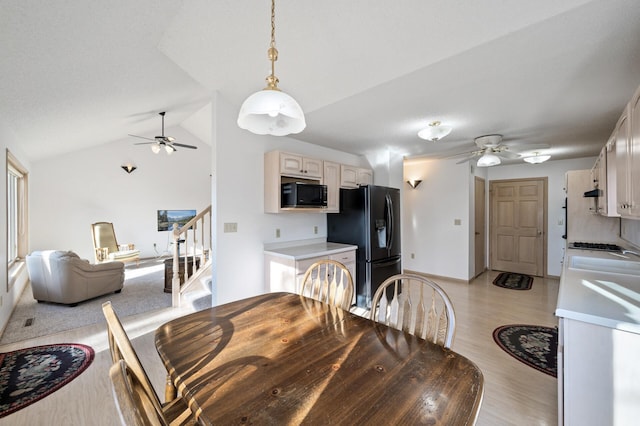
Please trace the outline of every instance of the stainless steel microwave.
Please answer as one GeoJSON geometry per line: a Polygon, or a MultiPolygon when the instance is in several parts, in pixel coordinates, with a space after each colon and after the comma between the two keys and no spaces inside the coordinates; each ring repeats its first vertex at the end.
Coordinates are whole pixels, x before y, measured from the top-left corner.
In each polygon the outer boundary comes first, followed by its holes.
{"type": "Polygon", "coordinates": [[[281,183],[281,208],[322,208],[327,206],[327,186],[325,185],[297,182],[281,183]]]}

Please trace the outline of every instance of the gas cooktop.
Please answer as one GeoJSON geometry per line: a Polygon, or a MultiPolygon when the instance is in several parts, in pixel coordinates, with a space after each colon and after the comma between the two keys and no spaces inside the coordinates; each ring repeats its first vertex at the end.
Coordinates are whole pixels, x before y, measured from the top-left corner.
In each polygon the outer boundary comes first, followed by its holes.
{"type": "Polygon", "coordinates": [[[595,250],[615,252],[616,251],[620,251],[623,249],[619,246],[614,244],[600,243],[578,242],[573,242],[568,244],[568,248],[572,249],[595,250]]]}

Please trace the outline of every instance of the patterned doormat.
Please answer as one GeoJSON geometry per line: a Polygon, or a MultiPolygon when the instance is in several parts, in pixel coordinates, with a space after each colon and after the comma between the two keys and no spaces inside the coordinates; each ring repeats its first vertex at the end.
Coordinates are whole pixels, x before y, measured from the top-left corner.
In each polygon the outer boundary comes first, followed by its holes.
{"type": "Polygon", "coordinates": [[[59,389],[70,382],[88,368],[94,358],[94,350],[89,346],[78,344],[54,344],[27,348],[0,354],[0,418],[19,410],[43,398],[59,389]]]}
{"type": "Polygon", "coordinates": [[[493,333],[494,341],[506,352],[518,360],[536,369],[557,378],[557,349],[558,341],[557,328],[527,325],[505,325],[495,329],[493,333]]]}
{"type": "Polygon", "coordinates": [[[532,288],[533,277],[523,274],[514,273],[502,272],[494,279],[493,284],[500,287],[517,290],[528,290],[532,288]]]}

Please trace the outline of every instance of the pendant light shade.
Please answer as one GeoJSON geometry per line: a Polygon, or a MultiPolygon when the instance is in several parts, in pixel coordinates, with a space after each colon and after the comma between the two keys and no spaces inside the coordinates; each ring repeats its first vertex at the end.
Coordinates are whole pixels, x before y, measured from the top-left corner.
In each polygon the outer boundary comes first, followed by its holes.
{"type": "Polygon", "coordinates": [[[256,134],[265,135],[284,136],[288,134],[295,134],[301,132],[306,126],[304,114],[298,103],[289,95],[279,90],[264,89],[249,96],[244,102],[241,107],[237,122],[238,126],[243,129],[248,130],[256,134]]]}
{"type": "Polygon", "coordinates": [[[477,167],[488,167],[498,165],[502,162],[501,161],[499,157],[493,154],[487,153],[486,153],[480,157],[477,162],[477,167]]]}
{"type": "Polygon", "coordinates": [[[275,0],[272,0],[271,15],[271,42],[268,51],[268,58],[271,62],[271,74],[266,78],[267,86],[262,90],[251,95],[245,100],[240,109],[237,121],[238,126],[253,133],[263,135],[267,134],[277,136],[282,136],[299,133],[307,126],[302,109],[296,101],[277,87],[279,81],[275,74],[275,63],[278,57],[278,51],[275,46],[275,0]]]}

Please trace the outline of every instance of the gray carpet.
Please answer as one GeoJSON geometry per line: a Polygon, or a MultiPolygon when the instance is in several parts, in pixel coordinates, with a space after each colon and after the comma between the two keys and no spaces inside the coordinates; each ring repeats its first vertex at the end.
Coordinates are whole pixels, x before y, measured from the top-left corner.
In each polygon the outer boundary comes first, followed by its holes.
{"type": "Polygon", "coordinates": [[[81,303],[74,307],[50,303],[38,303],[33,299],[30,285],[27,285],[10,319],[0,340],[0,344],[6,344],[77,328],[105,321],[102,311],[102,303],[110,300],[118,316],[123,317],[171,306],[171,293],[164,293],[164,265],[160,259],[151,259],[140,263],[139,267],[132,265],[125,268],[125,282],[121,294],[112,293],[81,303]],[[34,319],[31,326],[25,326],[25,321],[30,318],[34,319]]]}

